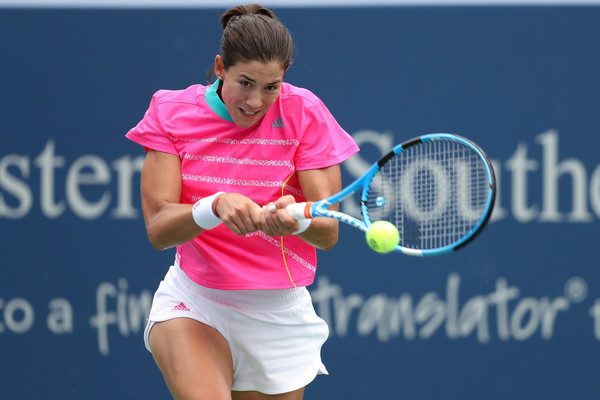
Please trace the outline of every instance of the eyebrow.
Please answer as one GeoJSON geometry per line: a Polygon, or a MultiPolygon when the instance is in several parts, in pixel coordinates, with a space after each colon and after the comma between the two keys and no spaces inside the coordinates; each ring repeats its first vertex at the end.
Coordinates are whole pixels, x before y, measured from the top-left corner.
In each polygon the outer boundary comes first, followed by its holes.
{"type": "MultiPolygon", "coordinates": [[[[239,76],[245,79],[254,83],[257,81],[249,77],[244,74],[242,74],[239,76]]],[[[274,85],[282,82],[280,81],[282,80],[278,80],[273,82],[267,83],[267,85],[274,85]]]]}

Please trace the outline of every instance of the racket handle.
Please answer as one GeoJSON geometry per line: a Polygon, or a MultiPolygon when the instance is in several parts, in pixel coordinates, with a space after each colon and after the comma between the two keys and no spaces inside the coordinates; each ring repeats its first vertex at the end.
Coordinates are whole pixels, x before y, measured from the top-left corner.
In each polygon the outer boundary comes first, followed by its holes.
{"type": "Polygon", "coordinates": [[[289,204],[285,209],[288,215],[297,220],[301,220],[308,219],[312,218],[310,211],[311,207],[311,202],[303,202],[299,203],[289,204]]]}

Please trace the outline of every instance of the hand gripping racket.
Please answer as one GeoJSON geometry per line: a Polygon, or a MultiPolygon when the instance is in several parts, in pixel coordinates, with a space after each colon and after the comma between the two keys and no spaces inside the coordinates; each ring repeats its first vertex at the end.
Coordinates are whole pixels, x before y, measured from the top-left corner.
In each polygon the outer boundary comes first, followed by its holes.
{"type": "Polygon", "coordinates": [[[486,224],[491,214],[495,199],[496,187],[494,171],[490,161],[482,149],[468,139],[453,134],[437,133],[418,137],[395,146],[389,153],[373,164],[365,174],[338,193],[326,199],[314,202],[298,203],[287,206],[286,210],[289,215],[298,220],[316,217],[334,218],[366,232],[373,221],[385,220],[395,225],[400,234],[400,242],[394,249],[404,254],[416,256],[427,256],[443,254],[459,249],[479,234],[486,224]],[[329,210],[328,207],[361,190],[361,210],[363,221],[341,212],[329,210]]]}

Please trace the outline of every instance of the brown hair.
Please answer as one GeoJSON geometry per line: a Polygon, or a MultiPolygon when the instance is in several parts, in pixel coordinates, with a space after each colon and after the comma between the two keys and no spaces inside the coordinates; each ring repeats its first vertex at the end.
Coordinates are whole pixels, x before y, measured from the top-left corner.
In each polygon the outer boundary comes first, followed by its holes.
{"type": "MultiPolygon", "coordinates": [[[[285,71],[291,65],[294,49],[292,38],[288,30],[279,20],[272,11],[257,4],[241,5],[230,9],[221,16],[221,24],[223,31],[220,50],[225,70],[241,61],[259,61],[263,62],[278,61],[285,71]]],[[[210,70],[207,79],[214,71],[210,70]]]]}

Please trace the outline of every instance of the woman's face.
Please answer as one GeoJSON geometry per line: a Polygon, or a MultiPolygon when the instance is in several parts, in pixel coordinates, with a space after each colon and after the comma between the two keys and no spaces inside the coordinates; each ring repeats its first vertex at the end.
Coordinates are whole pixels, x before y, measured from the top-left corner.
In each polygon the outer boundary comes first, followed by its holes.
{"type": "Polygon", "coordinates": [[[264,116],[279,96],[285,71],[278,61],[263,62],[259,61],[250,61],[240,62],[226,70],[224,69],[221,57],[217,56],[215,62],[215,72],[217,76],[221,76],[223,81],[221,92],[221,97],[234,123],[241,128],[247,128],[252,126],[264,116]]]}

